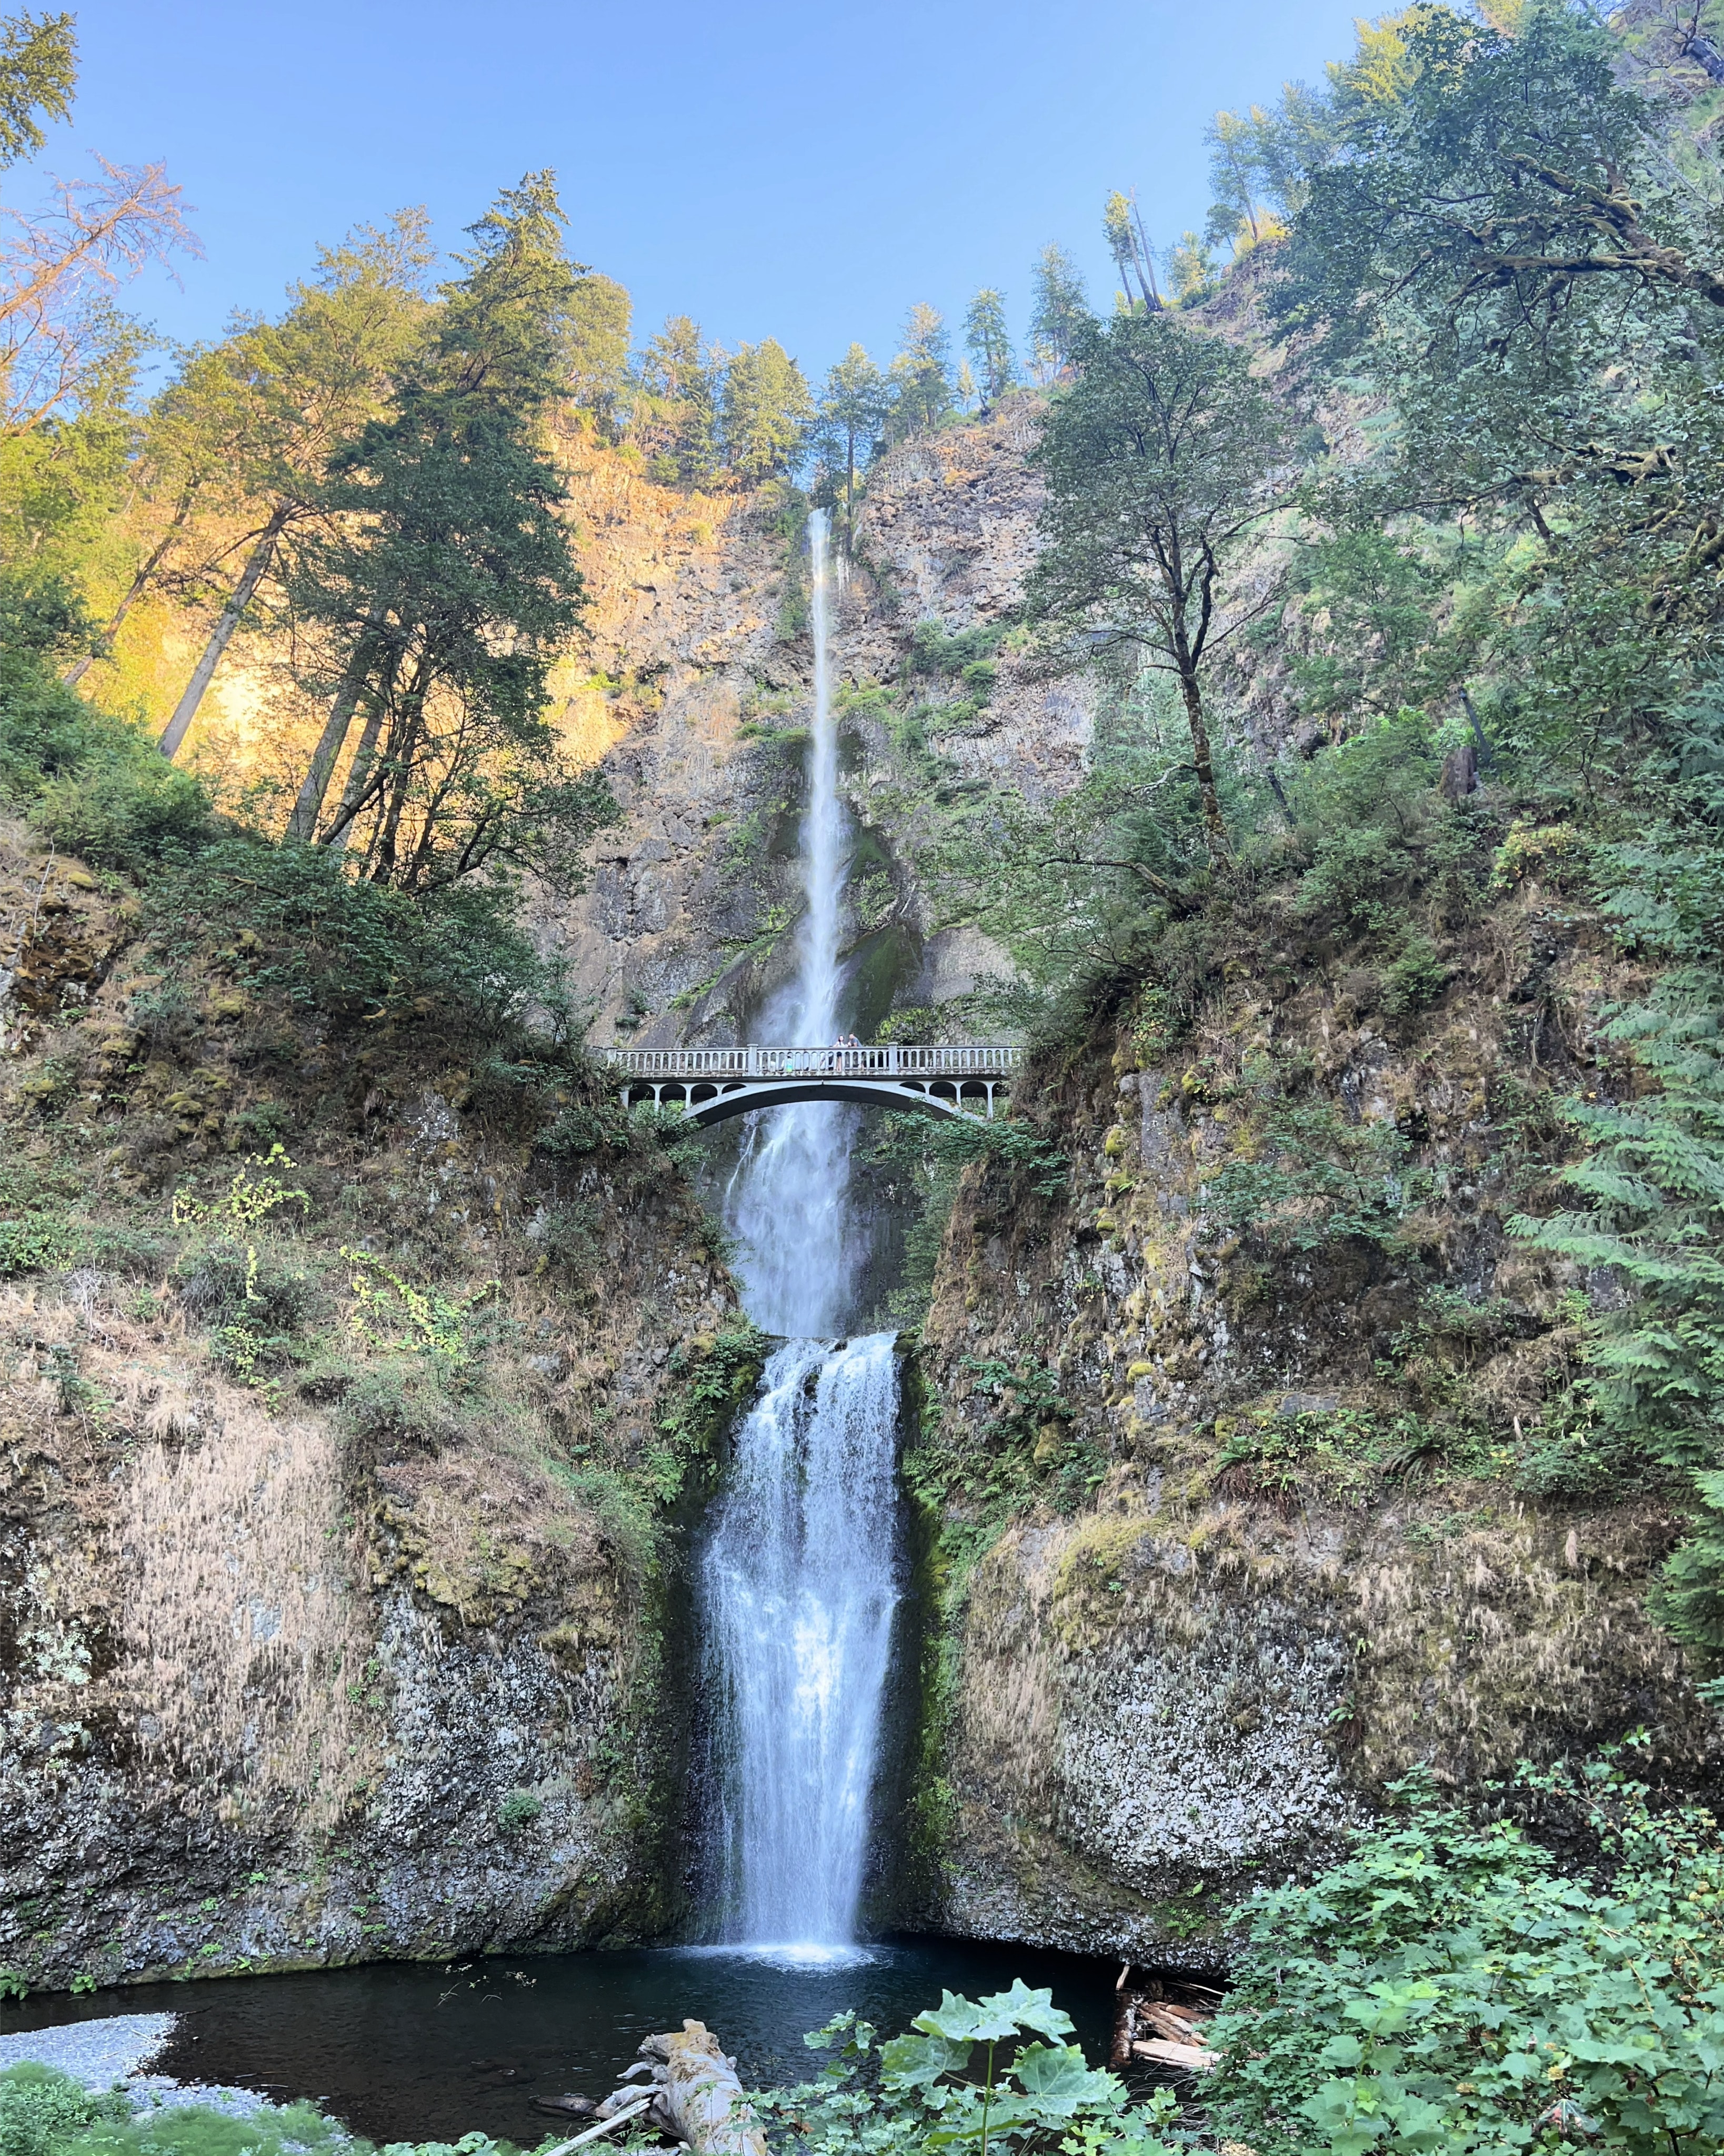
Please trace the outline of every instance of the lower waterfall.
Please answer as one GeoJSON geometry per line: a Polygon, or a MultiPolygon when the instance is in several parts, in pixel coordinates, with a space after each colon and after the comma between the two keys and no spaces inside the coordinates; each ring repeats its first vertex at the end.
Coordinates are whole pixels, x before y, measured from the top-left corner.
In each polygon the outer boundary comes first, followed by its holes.
{"type": "MultiPolygon", "coordinates": [[[[699,1590],[708,1697],[713,1702],[714,1828],[723,1940],[751,1950],[800,1958],[828,1958],[854,1948],[900,1572],[895,1457],[899,1387],[891,1333],[837,1342],[853,1302],[857,1237],[847,1194],[854,1111],[816,1101],[750,1116],[725,1204],[749,1314],[766,1330],[789,1337],[767,1364],[756,1402],[742,1424],[700,1564],[699,1590]]],[[[800,850],[804,895],[795,978],[768,1004],[762,1025],[779,1045],[818,1049],[833,1041],[841,998],[840,921],[848,825],[841,798],[829,655],[830,572],[824,512],[810,517],[814,702],[800,850]]]]}
{"type": "Polygon", "coordinates": [[[884,1332],[839,1345],[794,1340],[771,1358],[757,1401],[738,1434],[730,1480],[704,1554],[700,1584],[710,1678],[724,1719],[719,1741],[721,1887],[731,1936],[756,1948],[808,1958],[850,1947],[856,1936],[897,1584],[895,1445],[898,1389],[892,1334],[884,1332]]]}

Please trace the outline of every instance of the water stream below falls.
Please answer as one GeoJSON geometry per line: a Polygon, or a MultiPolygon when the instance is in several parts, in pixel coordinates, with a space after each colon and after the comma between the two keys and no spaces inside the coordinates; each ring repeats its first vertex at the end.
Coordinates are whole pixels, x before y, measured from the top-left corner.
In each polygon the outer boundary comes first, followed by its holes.
{"type": "MultiPolygon", "coordinates": [[[[859,1240],[848,1192],[855,1111],[815,1101],[751,1116],[725,1209],[738,1242],[745,1306],[758,1326],[785,1339],[736,1439],[733,1463],[700,1560],[700,1592],[706,1669],[716,1723],[713,1755],[720,1938],[767,1958],[803,1962],[836,1958],[855,1950],[900,1568],[895,1469],[898,1380],[891,1334],[836,1342],[853,1304],[859,1240]]],[[[762,1015],[762,1036],[780,1045],[818,1048],[835,1039],[843,982],[839,944],[849,826],[841,798],[829,658],[831,572],[825,514],[809,518],[814,692],[801,851],[805,904],[798,933],[796,975],[762,1015]]]]}

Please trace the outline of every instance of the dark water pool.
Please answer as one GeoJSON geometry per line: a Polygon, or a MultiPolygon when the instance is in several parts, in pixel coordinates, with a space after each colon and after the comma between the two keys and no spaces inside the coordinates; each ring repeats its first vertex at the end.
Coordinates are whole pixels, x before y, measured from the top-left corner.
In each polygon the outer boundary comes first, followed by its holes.
{"type": "Polygon", "coordinates": [[[882,1944],[852,1966],[786,1968],[713,1949],[634,1950],[431,1965],[385,1964],[341,1970],[147,1985],[0,2007],[0,2035],[122,2013],[172,2011],[181,2018],[156,2069],[183,2080],[246,2087],[279,2100],[312,2097],[357,2131],[377,2140],[453,2138],[476,2128],[531,2146],[557,2123],[533,2109],[534,2096],[607,2095],[646,2032],[703,2019],[737,2059],[744,2080],[761,2083],[804,2078],[817,2061],[800,2037],[847,2007],[893,2034],[947,1988],[972,1996],[1008,1987],[1013,1977],[1051,1988],[1094,2064],[1106,2062],[1116,1964],[996,1944],[918,1938],[882,1944]]]}

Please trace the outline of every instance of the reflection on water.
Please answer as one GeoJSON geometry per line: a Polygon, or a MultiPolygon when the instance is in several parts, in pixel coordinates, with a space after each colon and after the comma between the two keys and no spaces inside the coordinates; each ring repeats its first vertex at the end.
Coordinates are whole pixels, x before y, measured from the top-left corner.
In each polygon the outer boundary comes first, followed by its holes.
{"type": "Polygon", "coordinates": [[[357,2131],[378,2141],[455,2138],[475,2128],[531,2147],[557,2123],[534,2110],[532,2100],[570,2092],[602,2097],[647,2033],[701,2018],[737,2058],[744,2080],[756,2084],[806,2079],[819,2063],[800,2038],[847,2008],[894,2034],[947,1988],[972,1996],[1007,1988],[1013,1977],[1053,1988],[1055,2002],[1072,2015],[1092,2063],[1105,2063],[1111,2029],[1114,1964],[995,1944],[917,1939],[873,1946],[840,1964],[780,1966],[767,1957],[707,1948],[507,1958],[453,1966],[387,1964],[307,1974],[153,1984],[0,2006],[0,2034],[118,2014],[172,2010],[182,2019],[156,2068],[180,2079],[254,2088],[279,2101],[311,2097],[357,2131]]]}

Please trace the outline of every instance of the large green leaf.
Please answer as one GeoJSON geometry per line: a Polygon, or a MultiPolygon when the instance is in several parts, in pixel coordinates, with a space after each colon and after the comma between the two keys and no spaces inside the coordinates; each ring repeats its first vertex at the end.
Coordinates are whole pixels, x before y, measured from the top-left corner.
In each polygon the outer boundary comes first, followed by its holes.
{"type": "MultiPolygon", "coordinates": [[[[941,2006],[916,2016],[911,2025],[916,2029],[957,2042],[995,2041],[1015,2034],[1020,2024],[1008,2013],[998,2010],[1000,2000],[990,2000],[978,2004],[948,1991],[943,1992],[941,2006]]],[[[1045,1999],[1049,1994],[1024,1993],[1027,2000],[1045,1999]]],[[[1010,1994],[1001,1994],[1001,1999],[1009,1999],[1010,1994]]]]}
{"type": "Polygon", "coordinates": [[[1121,2082],[1110,2071],[1089,2068],[1081,2049],[1075,2045],[1052,2046],[1036,2045],[1024,2048],[1013,2064],[1012,2072],[1043,2118],[1047,2121],[1069,2119],[1080,2106],[1106,2103],[1123,2092],[1121,2082]]]}
{"type": "MultiPolygon", "coordinates": [[[[896,2091],[929,2087],[947,2073],[963,2071],[972,2051],[970,2041],[936,2032],[921,2035],[906,2034],[891,2040],[880,2047],[883,2082],[887,2088],[896,2091]]],[[[916,2026],[924,2028],[934,2016],[931,2013],[918,2017],[916,2026]]]]}
{"type": "Polygon", "coordinates": [[[1014,1979],[1010,1991],[988,1996],[980,2001],[982,2010],[1003,2019],[1008,2019],[1016,2030],[1029,2030],[1051,2038],[1071,2034],[1074,2025],[1070,2016],[1051,2005],[1051,1989],[1030,1989],[1019,1979],[1014,1979]]]}

